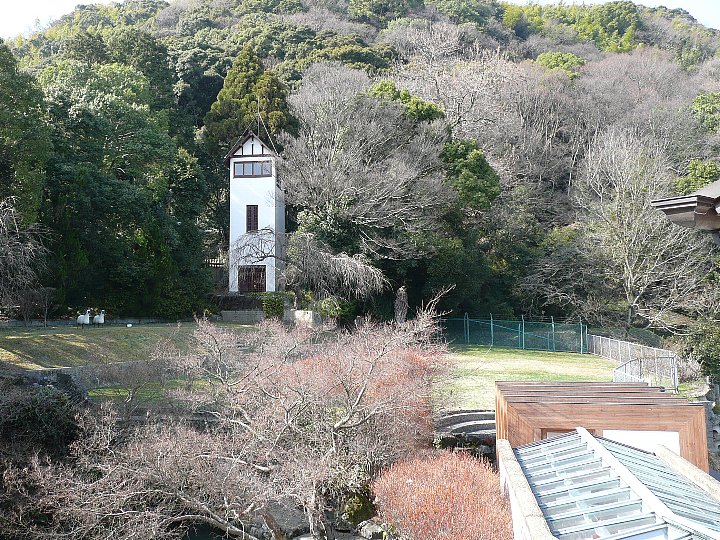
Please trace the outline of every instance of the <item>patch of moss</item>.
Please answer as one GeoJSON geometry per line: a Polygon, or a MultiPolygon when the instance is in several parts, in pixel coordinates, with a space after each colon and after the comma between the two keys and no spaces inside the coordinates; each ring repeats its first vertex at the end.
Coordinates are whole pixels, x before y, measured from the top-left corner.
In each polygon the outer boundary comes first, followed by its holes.
{"type": "Polygon", "coordinates": [[[376,514],[376,510],[372,501],[371,494],[368,487],[361,491],[354,493],[348,498],[343,506],[343,518],[355,526],[371,518],[376,514]]]}

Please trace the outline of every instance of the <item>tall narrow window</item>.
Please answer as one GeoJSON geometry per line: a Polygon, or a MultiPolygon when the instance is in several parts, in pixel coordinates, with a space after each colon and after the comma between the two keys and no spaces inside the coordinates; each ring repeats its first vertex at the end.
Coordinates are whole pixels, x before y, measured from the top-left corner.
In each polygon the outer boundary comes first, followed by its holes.
{"type": "Polygon", "coordinates": [[[258,205],[246,205],[246,232],[254,232],[258,231],[258,205]]]}

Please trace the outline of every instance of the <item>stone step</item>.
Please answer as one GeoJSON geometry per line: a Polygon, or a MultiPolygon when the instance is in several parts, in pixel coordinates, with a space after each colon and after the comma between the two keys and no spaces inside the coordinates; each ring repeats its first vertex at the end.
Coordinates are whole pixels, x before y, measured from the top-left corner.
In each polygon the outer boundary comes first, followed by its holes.
{"type": "Polygon", "coordinates": [[[446,426],[441,430],[455,434],[462,434],[483,431],[481,432],[494,431],[496,427],[494,420],[484,420],[480,421],[473,421],[456,423],[446,426]]]}
{"type": "Polygon", "coordinates": [[[449,426],[467,422],[480,422],[495,421],[495,415],[494,411],[456,411],[458,412],[447,413],[442,415],[436,419],[435,424],[436,428],[439,429],[449,426]]]}
{"type": "Polygon", "coordinates": [[[453,445],[458,444],[470,444],[494,447],[496,439],[495,411],[487,410],[459,410],[442,413],[435,421],[436,438],[443,444],[453,445]]]}

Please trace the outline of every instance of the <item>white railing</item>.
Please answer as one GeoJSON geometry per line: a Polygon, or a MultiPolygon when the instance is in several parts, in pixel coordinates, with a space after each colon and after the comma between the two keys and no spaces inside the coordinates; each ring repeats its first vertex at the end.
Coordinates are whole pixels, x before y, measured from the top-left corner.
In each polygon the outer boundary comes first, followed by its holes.
{"type": "Polygon", "coordinates": [[[671,350],[655,348],[597,335],[588,335],[588,352],[617,362],[618,366],[613,370],[613,380],[617,382],[646,382],[652,385],[669,387],[677,393],[678,385],[678,356],[671,350]]]}

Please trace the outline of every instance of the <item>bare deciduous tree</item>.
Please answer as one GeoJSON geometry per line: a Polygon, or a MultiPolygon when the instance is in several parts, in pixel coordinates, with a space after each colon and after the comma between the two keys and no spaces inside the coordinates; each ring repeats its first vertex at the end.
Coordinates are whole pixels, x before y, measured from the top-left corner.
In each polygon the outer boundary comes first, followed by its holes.
{"type": "Polygon", "coordinates": [[[665,155],[665,148],[656,141],[642,140],[627,131],[613,129],[601,133],[592,143],[588,151],[583,173],[573,187],[574,201],[580,211],[582,231],[568,246],[579,255],[562,258],[559,251],[539,261],[524,284],[537,291],[546,290],[544,296],[560,302],[583,302],[589,298],[599,308],[616,302],[624,307],[626,324],[641,323],[651,327],[673,328],[672,314],[680,310],[692,312],[704,308],[708,290],[707,276],[712,267],[712,245],[708,239],[691,230],[675,226],[650,206],[650,201],[668,194],[672,178],[665,155]]]}
{"type": "Polygon", "coordinates": [[[285,274],[288,285],[295,288],[313,290],[319,299],[334,296],[345,298],[361,298],[382,292],[388,283],[381,270],[371,265],[366,256],[361,254],[351,255],[343,253],[335,254],[312,234],[306,233],[294,233],[290,239],[288,263],[285,274]]]}
{"type": "Polygon", "coordinates": [[[302,232],[280,235],[271,229],[267,228],[240,237],[231,247],[230,254],[246,264],[253,264],[272,258],[282,270],[282,277],[286,287],[296,290],[311,290],[318,299],[337,297],[346,299],[355,298],[364,298],[384,291],[387,281],[381,270],[372,265],[364,254],[349,255],[345,253],[335,253],[312,233],[302,232]]]}
{"type": "Polygon", "coordinates": [[[499,119],[512,111],[512,102],[503,97],[503,89],[509,86],[511,82],[523,77],[521,68],[497,52],[480,51],[470,59],[453,57],[419,55],[397,74],[401,84],[423,98],[439,105],[445,113],[447,121],[457,138],[485,140],[485,134],[493,131],[494,127],[499,125],[499,119]]]}
{"type": "Polygon", "coordinates": [[[299,118],[301,126],[297,138],[287,137],[283,140],[284,150],[280,173],[288,202],[322,216],[325,223],[340,221],[356,227],[362,252],[377,258],[405,258],[418,252],[412,236],[438,227],[436,216],[452,198],[452,192],[443,181],[443,171],[439,157],[446,135],[440,125],[415,122],[407,118],[402,105],[379,101],[366,95],[371,82],[363,72],[346,68],[338,64],[318,64],[309,69],[298,92],[290,98],[293,113],[299,118]]]}
{"type": "Polygon", "coordinates": [[[44,257],[47,252],[40,239],[38,228],[23,226],[19,215],[14,207],[12,199],[0,200],[0,306],[12,305],[18,300],[18,296],[21,292],[32,288],[36,285],[38,271],[42,268],[44,257]]]}

